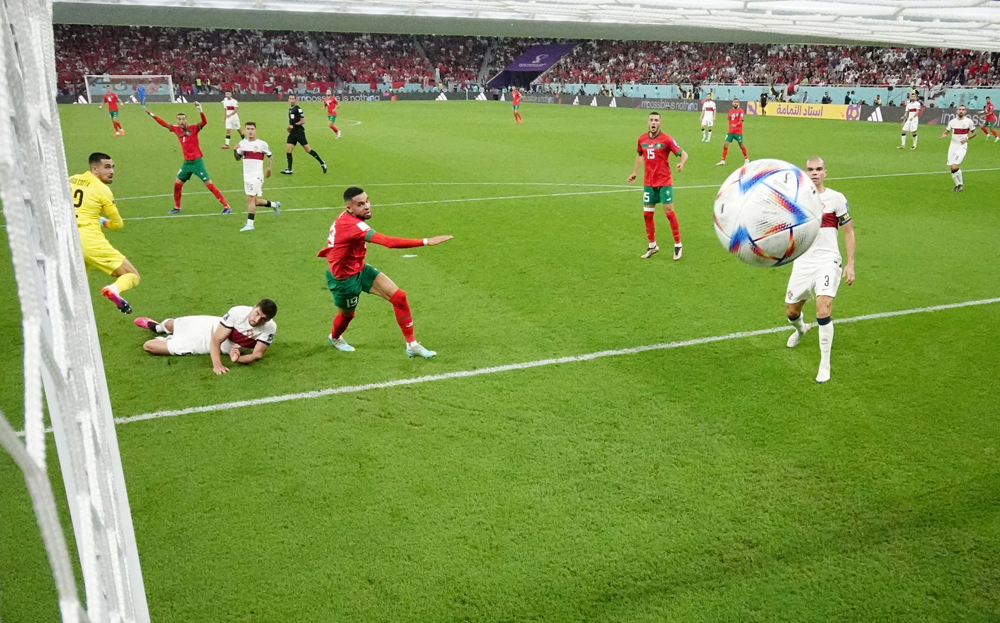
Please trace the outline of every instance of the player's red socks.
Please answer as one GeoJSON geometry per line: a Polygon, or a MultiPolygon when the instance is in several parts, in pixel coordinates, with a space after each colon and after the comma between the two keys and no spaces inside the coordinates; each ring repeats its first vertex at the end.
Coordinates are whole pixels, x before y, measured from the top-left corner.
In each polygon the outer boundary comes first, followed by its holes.
{"type": "Polygon", "coordinates": [[[393,306],[396,319],[401,329],[407,343],[415,341],[412,318],[405,291],[398,289],[388,300],[393,306]]]}
{"type": "Polygon", "coordinates": [[[522,121],[522,119],[519,113],[515,112],[514,115],[516,123],[521,123],[522,121]]]}
{"type": "Polygon", "coordinates": [[[347,328],[354,316],[352,313],[350,316],[344,316],[342,313],[338,312],[333,321],[332,330],[331,334],[334,340],[340,338],[347,328]]]}
{"type": "Polygon", "coordinates": [[[122,127],[120,123],[116,120],[114,122],[113,120],[113,125],[116,131],[117,132],[121,131],[122,127]]]}
{"type": "Polygon", "coordinates": [[[746,147],[741,144],[740,147],[743,155],[745,159],[748,158],[746,147]]]}
{"type": "Polygon", "coordinates": [[[655,243],[655,229],[654,216],[655,212],[651,210],[644,210],[643,215],[644,215],[645,227],[648,243],[655,243]]]}
{"type": "Polygon", "coordinates": [[[217,199],[224,207],[228,207],[226,200],[222,194],[212,182],[207,182],[205,185],[212,193],[217,199]]]}
{"type": "Polygon", "coordinates": [[[722,154],[722,158],[721,158],[723,161],[726,160],[727,155],[728,151],[728,143],[723,146],[722,154]]]}
{"type": "Polygon", "coordinates": [[[672,210],[665,210],[665,214],[669,221],[673,237],[675,244],[681,244],[681,239],[679,225],[675,212],[672,210]]]}
{"type": "Polygon", "coordinates": [[[339,131],[335,125],[335,124],[332,123],[328,125],[332,131],[336,133],[340,132],[339,131]]]}
{"type": "Polygon", "coordinates": [[[174,195],[175,207],[179,210],[181,207],[181,203],[182,189],[183,185],[180,181],[175,181],[174,188],[174,195]]]}

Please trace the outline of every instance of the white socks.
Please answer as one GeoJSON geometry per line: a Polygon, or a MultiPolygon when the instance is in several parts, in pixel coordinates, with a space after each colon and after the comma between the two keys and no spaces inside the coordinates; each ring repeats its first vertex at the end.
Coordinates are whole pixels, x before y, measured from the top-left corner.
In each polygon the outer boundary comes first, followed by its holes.
{"type": "Polygon", "coordinates": [[[805,324],[803,320],[803,315],[800,313],[798,317],[794,319],[788,317],[788,322],[793,325],[798,332],[802,334],[805,330],[805,324]]]}
{"type": "Polygon", "coordinates": [[[658,243],[654,242],[649,242],[647,247],[651,249],[656,247],[658,243]]]}
{"type": "Polygon", "coordinates": [[[165,326],[166,322],[172,319],[167,318],[163,322],[156,325],[156,332],[162,334],[169,334],[165,326]]]}
{"type": "Polygon", "coordinates": [[[905,146],[906,138],[906,134],[904,132],[901,137],[901,143],[904,148],[905,146]]]}
{"type": "Polygon", "coordinates": [[[230,145],[230,141],[231,139],[228,135],[225,139],[225,145],[228,146],[230,145]]]}
{"type": "Polygon", "coordinates": [[[960,168],[957,170],[952,172],[951,175],[956,186],[963,185],[963,175],[960,168]]]}
{"type": "Polygon", "coordinates": [[[917,147],[918,136],[915,134],[914,133],[912,140],[912,147],[915,148],[917,147]]]}
{"type": "Polygon", "coordinates": [[[821,319],[817,319],[821,357],[820,369],[830,369],[830,358],[834,333],[834,326],[832,321],[829,317],[823,320],[827,321],[822,324],[821,319]]]}

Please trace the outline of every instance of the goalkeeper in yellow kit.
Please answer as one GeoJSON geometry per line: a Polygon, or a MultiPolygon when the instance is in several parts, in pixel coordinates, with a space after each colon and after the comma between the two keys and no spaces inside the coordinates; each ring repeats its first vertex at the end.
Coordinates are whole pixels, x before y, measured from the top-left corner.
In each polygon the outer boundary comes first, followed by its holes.
{"type": "Polygon", "coordinates": [[[113,230],[122,229],[124,223],[114,203],[114,197],[108,185],[112,183],[114,175],[114,163],[109,155],[97,152],[89,156],[89,171],[69,177],[69,182],[85,264],[88,269],[92,267],[116,278],[116,282],[101,289],[102,296],[113,302],[122,313],[131,314],[131,305],[120,295],[139,284],[140,278],[134,266],[105,239],[102,227],[113,230]]]}

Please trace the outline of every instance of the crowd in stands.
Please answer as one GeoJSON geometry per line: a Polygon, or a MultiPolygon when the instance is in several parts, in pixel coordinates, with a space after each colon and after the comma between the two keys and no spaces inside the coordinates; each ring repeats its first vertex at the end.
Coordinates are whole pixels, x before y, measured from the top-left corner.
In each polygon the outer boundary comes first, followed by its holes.
{"type": "Polygon", "coordinates": [[[874,85],[878,84],[989,85],[1000,83],[999,56],[994,53],[932,48],[887,48],[850,46],[733,44],[616,41],[586,41],[565,57],[542,78],[544,82],[621,84],[634,83],[659,84],[722,83],[733,84],[815,84],[874,85]]]}
{"type": "MultiPolygon", "coordinates": [[[[111,26],[55,25],[58,83],[62,93],[82,93],[84,74],[170,74],[181,93],[194,93],[213,87],[245,93],[284,91],[305,84],[311,89],[347,83],[390,84],[396,89],[407,83],[428,86],[484,82],[533,45],[547,41],[519,38],[396,35],[111,26]]],[[[950,49],[800,45],[692,43],[594,40],[581,43],[538,80],[544,84],[697,84],[701,83],[853,85],[882,84],[960,85],[975,86],[1000,84],[1000,54],[950,49]]]]}

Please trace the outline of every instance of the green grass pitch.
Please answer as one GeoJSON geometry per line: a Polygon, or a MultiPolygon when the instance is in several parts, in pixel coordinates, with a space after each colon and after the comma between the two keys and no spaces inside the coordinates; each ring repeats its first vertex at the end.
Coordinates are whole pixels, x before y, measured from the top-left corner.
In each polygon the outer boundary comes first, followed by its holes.
{"type": "MultiPolygon", "coordinates": [[[[133,422],[117,427],[151,612],[156,623],[353,621],[890,622],[997,621],[1000,617],[1000,382],[1000,303],[836,325],[831,383],[813,383],[819,357],[815,331],[790,350],[782,333],[309,399],[133,422]]],[[[265,196],[284,203],[280,219],[261,208],[255,233],[243,234],[242,170],[222,144],[222,107],[212,102],[202,142],[208,169],[235,209],[228,217],[196,178],[187,184],[183,218],[166,217],[180,152],[176,139],[132,106],[123,107],[124,138],[114,138],[106,113],[90,105],[61,108],[69,169],[80,173],[91,150],[110,152],[118,165],[114,189],[127,227],[107,236],[138,268],[143,282],[127,295],[136,315],[124,317],[98,294],[106,276],[88,275],[116,417],[511,364],[782,326],[787,269],[761,270],[742,265],[719,246],[710,221],[715,190],[741,158],[717,168],[724,127],[705,145],[694,113],[664,113],[664,128],[691,154],[686,170],[675,176],[675,199],[686,250],[681,262],[670,260],[668,221],[656,213],[662,253],[646,262],[640,186],[625,186],[647,111],[525,104],[523,125],[514,125],[507,105],[489,102],[345,103],[340,118],[344,138],[335,140],[318,103],[305,103],[310,142],[331,165],[328,175],[297,149],[294,176],[282,176],[285,104],[245,103],[240,110],[275,151],[275,175],[265,182],[265,196]],[[371,245],[367,258],[409,293],[418,339],[439,354],[430,361],[408,359],[389,304],[366,295],[346,336],[357,352],[337,353],[325,342],[334,309],[318,257],[345,186],[363,185],[375,204],[371,226],[391,236],[455,235],[439,247],[397,251],[371,245]],[[214,377],[207,357],[153,358],[140,349],[149,334],[133,326],[132,318],[221,313],[266,296],[278,301],[278,337],[262,362],[214,377]]],[[[830,187],[847,194],[858,233],[857,283],[840,288],[833,319],[999,297],[1000,145],[974,138],[964,165],[966,192],[952,193],[939,126],[921,127],[919,150],[898,150],[899,125],[753,117],[745,122],[750,158],[776,157],[799,164],[815,153],[827,159],[830,187]]],[[[0,609],[5,623],[57,621],[54,589],[20,474],[5,453],[0,456],[0,609]]],[[[0,378],[0,407],[19,429],[22,397],[20,321],[5,231],[0,229],[0,329],[8,341],[0,378]]],[[[165,119],[194,105],[152,105],[165,119]]],[[[51,473],[59,477],[50,436],[51,473]]]]}

